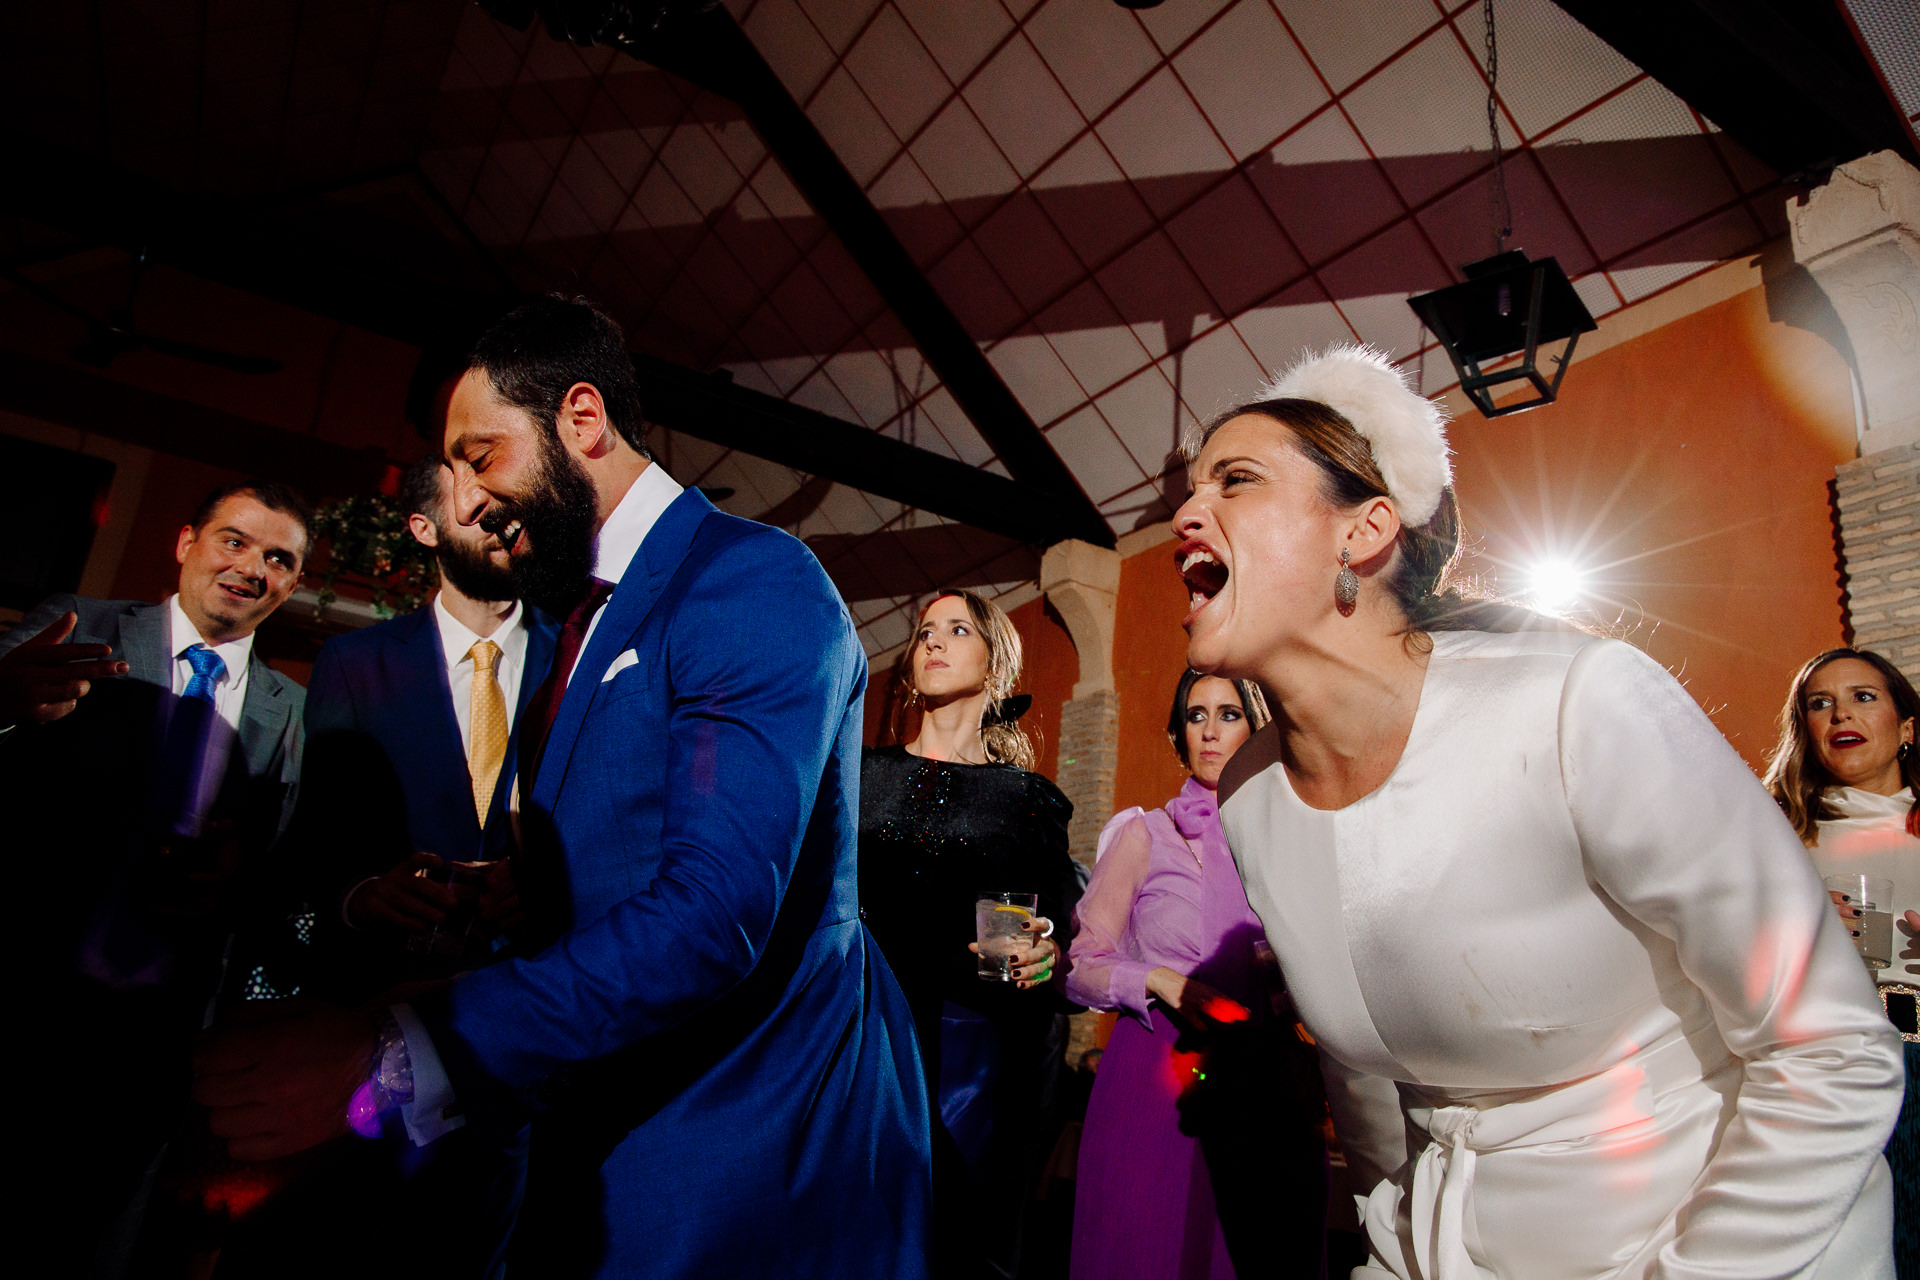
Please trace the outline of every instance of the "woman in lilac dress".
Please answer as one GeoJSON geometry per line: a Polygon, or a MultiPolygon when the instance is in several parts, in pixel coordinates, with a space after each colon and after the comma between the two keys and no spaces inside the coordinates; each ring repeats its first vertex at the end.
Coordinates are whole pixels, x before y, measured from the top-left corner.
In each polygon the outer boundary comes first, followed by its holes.
{"type": "Polygon", "coordinates": [[[1195,1078],[1196,1057],[1174,1048],[1180,1033],[1166,1009],[1187,1023],[1233,1022],[1266,1009],[1265,978],[1254,948],[1262,936],[1221,830],[1214,791],[1228,758],[1267,717],[1255,686],[1188,671],[1179,682],[1167,732],[1192,777],[1166,807],[1148,812],[1134,807],[1115,816],[1102,833],[1091,881],[1075,913],[1065,992],[1077,1004],[1123,1012],[1100,1063],[1087,1114],[1078,1165],[1071,1273],[1075,1280],[1230,1280],[1235,1274],[1199,1141],[1182,1133],[1176,1103],[1195,1078]]]}

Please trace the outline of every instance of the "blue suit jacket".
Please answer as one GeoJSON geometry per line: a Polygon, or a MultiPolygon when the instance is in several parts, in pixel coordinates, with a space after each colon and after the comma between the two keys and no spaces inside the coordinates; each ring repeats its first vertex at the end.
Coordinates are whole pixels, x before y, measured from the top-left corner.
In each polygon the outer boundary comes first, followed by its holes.
{"type": "MultiPolygon", "coordinates": [[[[458,861],[500,857],[510,850],[511,834],[506,812],[511,770],[501,769],[483,834],[472,800],[472,785],[451,696],[442,639],[431,603],[416,611],[328,641],[320,650],[306,694],[308,801],[326,811],[365,802],[358,784],[344,794],[327,781],[337,771],[346,784],[356,772],[378,776],[382,768],[390,769],[405,807],[406,853],[424,849],[458,861]]],[[[515,759],[521,715],[551,665],[558,625],[527,605],[528,641],[506,759],[515,759]]],[[[303,827],[310,816],[304,808],[300,816],[303,827]]]]}
{"type": "Polygon", "coordinates": [[[923,1274],[930,1177],[928,1106],[909,1009],[858,915],[855,859],[865,661],[844,607],[813,555],[785,533],[720,513],[690,488],[662,514],[624,573],[573,673],[543,754],[524,820],[527,861],[550,855],[548,889],[565,932],[541,953],[478,971],[418,1005],[460,1096],[477,1122],[520,1101],[538,1105],[520,1238],[544,1275],[913,1277],[923,1274]]]}

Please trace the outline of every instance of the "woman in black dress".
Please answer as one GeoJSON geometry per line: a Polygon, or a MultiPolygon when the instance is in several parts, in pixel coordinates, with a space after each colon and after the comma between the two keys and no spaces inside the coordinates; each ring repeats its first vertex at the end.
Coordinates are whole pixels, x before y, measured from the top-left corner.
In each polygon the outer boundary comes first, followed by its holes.
{"type": "Polygon", "coordinates": [[[918,731],[907,745],[869,749],[863,756],[859,858],[862,914],[913,1008],[934,1115],[934,1269],[940,1277],[1012,1276],[1018,1267],[1020,1224],[1042,1156],[1053,1137],[1069,1006],[1051,980],[1059,949],[1048,922],[1069,919],[1083,881],[1067,847],[1072,805],[1052,782],[1032,771],[1034,747],[1015,722],[1026,701],[1011,697],[1022,663],[1019,637],[1003,610],[971,592],[941,594],[926,607],[902,675],[908,708],[919,711],[918,731]],[[975,936],[974,901],[982,890],[1037,893],[1040,917],[1026,923],[1033,940],[1007,983],[983,980],[969,948],[975,936]]]}

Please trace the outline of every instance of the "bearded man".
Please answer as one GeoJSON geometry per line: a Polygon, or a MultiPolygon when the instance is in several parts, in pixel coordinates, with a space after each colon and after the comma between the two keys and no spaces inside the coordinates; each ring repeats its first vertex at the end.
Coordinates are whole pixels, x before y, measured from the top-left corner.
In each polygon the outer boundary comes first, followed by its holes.
{"type": "Polygon", "coordinates": [[[495,536],[450,516],[451,473],[436,453],[414,463],[404,475],[400,493],[413,537],[432,552],[440,581],[434,599],[417,611],[328,641],[319,652],[308,688],[306,783],[293,837],[321,871],[314,897],[331,923],[344,926],[366,942],[362,955],[382,958],[373,981],[383,986],[432,971],[434,954],[445,956],[442,977],[487,957],[487,944],[515,914],[511,859],[513,836],[508,815],[515,747],[527,706],[550,666],[559,624],[520,600],[506,552],[495,536]],[[481,913],[464,952],[438,936],[474,905],[481,913]],[[485,886],[484,901],[475,904],[466,890],[485,886]],[[455,883],[454,864],[467,864],[455,883]]]}
{"type": "MultiPolygon", "coordinates": [[[[408,981],[445,977],[489,962],[519,919],[509,810],[514,746],[527,704],[551,663],[558,623],[519,600],[505,550],[494,536],[449,515],[451,474],[436,451],[409,467],[399,488],[413,537],[432,552],[439,582],[435,597],[414,612],[326,641],[318,655],[306,695],[306,745],[300,804],[281,850],[299,869],[318,922],[306,990],[352,1004],[408,981]]],[[[236,1276],[289,1274],[295,1246],[303,1274],[470,1278],[499,1276],[524,1181],[525,1135],[454,1131],[419,1153],[397,1123],[373,1146],[338,1150],[294,1188],[229,1232],[221,1265],[236,1276]],[[382,1202],[382,1213],[360,1211],[369,1196],[382,1202]]],[[[437,402],[440,423],[453,385],[449,377],[437,402]]]]}
{"type": "Polygon", "coordinates": [[[450,401],[446,442],[457,519],[499,537],[525,598],[567,613],[551,677],[531,704],[521,745],[523,851],[520,884],[538,951],[482,969],[375,1020],[356,1014],[308,1015],[235,1031],[203,1050],[196,1092],[237,1158],[278,1156],[341,1133],[351,1092],[399,1106],[422,1137],[454,1115],[473,1125],[510,1125],[533,1113],[527,1197],[508,1269],[550,1275],[903,1277],[924,1275],[930,1168],[927,1101],[908,1007],[858,915],[855,856],[860,733],[866,664],[845,608],[813,556],[786,534],[723,514],[667,477],[646,452],[634,372],[617,325],[584,301],[544,297],[515,310],[478,341],[450,401]]]}

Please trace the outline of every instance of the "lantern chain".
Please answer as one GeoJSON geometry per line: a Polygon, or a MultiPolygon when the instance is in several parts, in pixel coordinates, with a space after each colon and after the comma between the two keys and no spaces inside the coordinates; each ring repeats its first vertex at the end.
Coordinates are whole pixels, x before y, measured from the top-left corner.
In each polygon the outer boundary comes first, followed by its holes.
{"type": "Polygon", "coordinates": [[[1494,0],[1483,0],[1484,32],[1484,48],[1488,87],[1486,114],[1493,157],[1492,214],[1496,255],[1504,251],[1504,243],[1512,234],[1512,213],[1504,173],[1502,143],[1498,126],[1497,86],[1499,69],[1494,7],[1494,0]]]}

